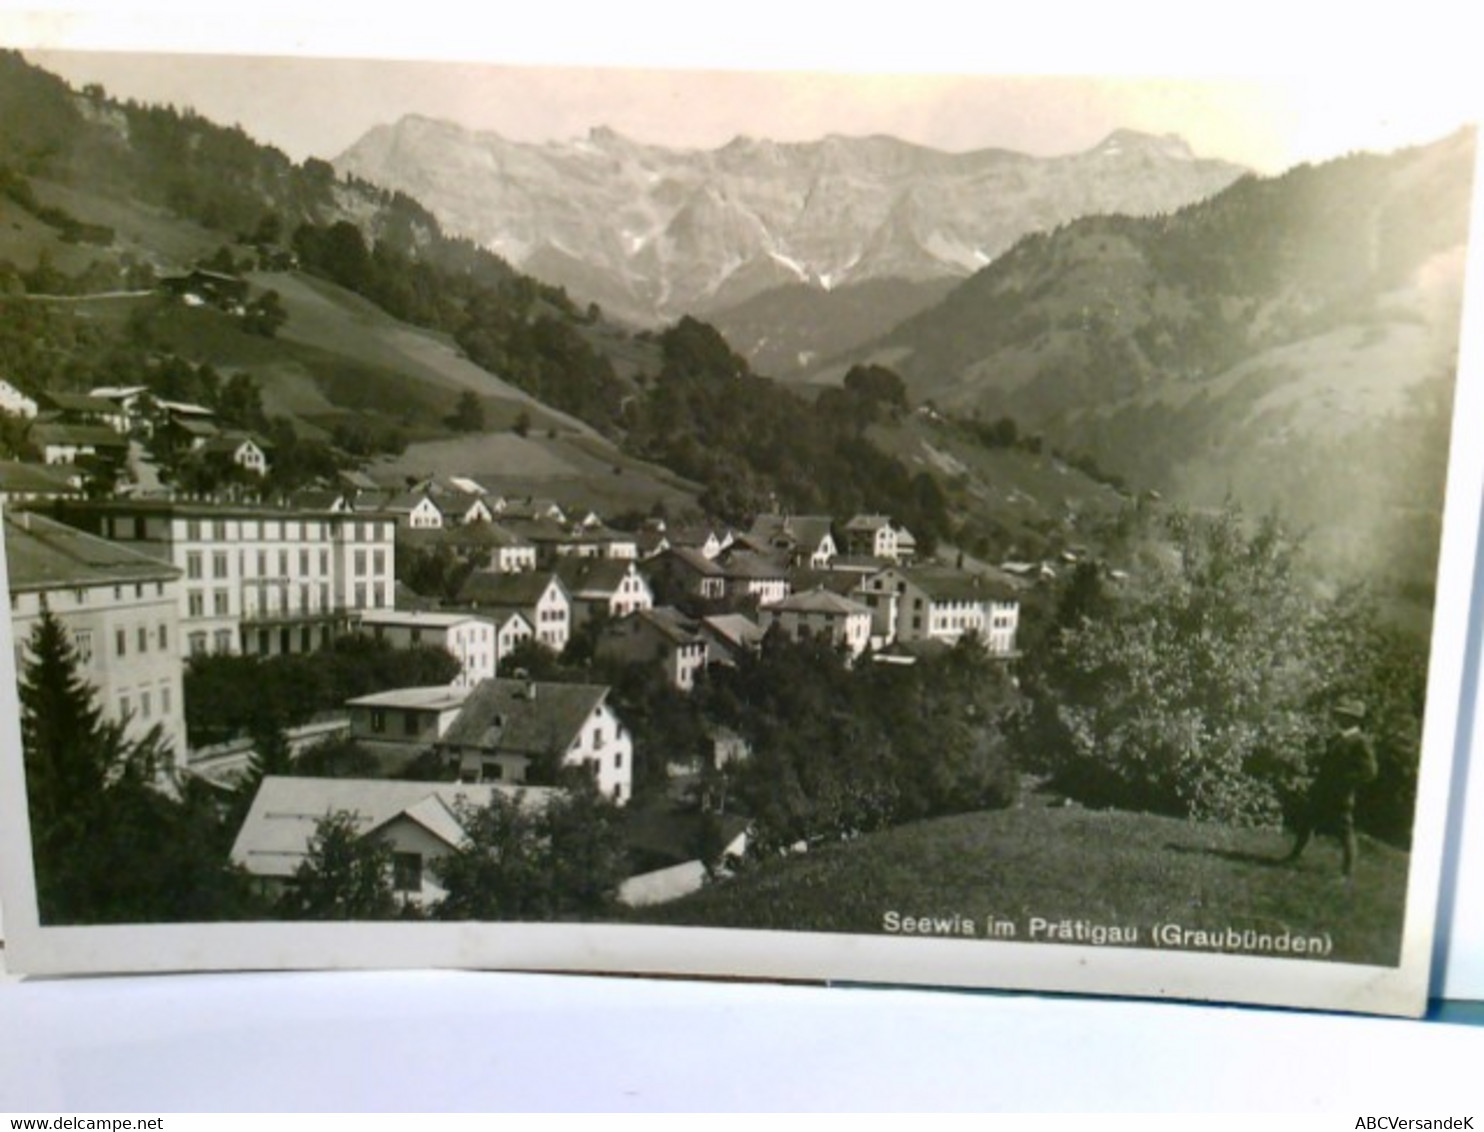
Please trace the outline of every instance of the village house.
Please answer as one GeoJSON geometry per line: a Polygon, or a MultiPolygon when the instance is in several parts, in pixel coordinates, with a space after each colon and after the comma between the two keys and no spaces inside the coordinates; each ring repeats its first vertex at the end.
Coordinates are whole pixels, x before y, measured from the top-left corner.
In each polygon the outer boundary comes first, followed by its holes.
{"type": "Polygon", "coordinates": [[[653,606],[653,595],[648,582],[638,570],[634,560],[580,558],[565,558],[557,560],[556,571],[571,598],[573,629],[595,618],[617,619],[653,606]]]}
{"type": "Polygon", "coordinates": [[[121,466],[127,461],[128,439],[105,425],[45,422],[33,425],[30,434],[31,442],[42,452],[43,462],[49,465],[74,465],[87,462],[91,458],[121,466]]]}
{"type": "Polygon", "coordinates": [[[102,386],[91,389],[88,395],[92,398],[109,402],[115,406],[118,414],[126,423],[125,432],[144,425],[147,414],[146,410],[153,404],[154,400],[147,386],[139,385],[130,386],[102,386]]]}
{"type": "Polygon", "coordinates": [[[857,515],[846,524],[845,533],[847,552],[852,555],[897,561],[901,558],[899,538],[904,529],[897,527],[886,515],[857,515]]]}
{"type": "Polygon", "coordinates": [[[481,569],[494,573],[518,573],[535,571],[538,566],[537,548],[534,544],[498,523],[479,525],[466,532],[470,546],[477,546],[488,555],[488,563],[481,569]]]}
{"type": "Polygon", "coordinates": [[[355,499],[356,512],[394,519],[399,530],[436,530],[444,528],[444,514],[427,494],[409,491],[369,497],[362,495],[355,499]]]}
{"type": "Polygon", "coordinates": [[[534,639],[535,631],[531,623],[522,613],[512,610],[502,610],[491,614],[496,630],[497,652],[497,675],[501,662],[510,657],[516,648],[523,643],[534,639]]]}
{"type": "Polygon", "coordinates": [[[690,547],[670,547],[646,562],[644,568],[653,589],[669,596],[687,595],[707,600],[719,600],[726,596],[727,578],[724,568],[698,550],[690,547]]]}
{"type": "Polygon", "coordinates": [[[168,745],[183,759],[186,749],[178,604],[180,571],[169,564],[43,516],[24,511],[4,516],[4,540],[10,590],[11,622],[17,674],[23,673],[28,642],[45,606],[68,630],[78,661],[78,676],[94,689],[104,720],[124,724],[126,737],[136,741],[158,724],[168,745]]]}
{"type": "Polygon", "coordinates": [[[442,516],[442,526],[450,527],[492,522],[494,517],[492,510],[482,496],[453,491],[445,491],[428,496],[442,516]]]}
{"type": "Polygon", "coordinates": [[[706,665],[709,651],[706,640],[700,633],[698,624],[671,607],[658,607],[638,611],[605,626],[596,641],[595,653],[598,658],[633,664],[657,664],[661,666],[669,683],[681,691],[688,692],[693,689],[697,678],[706,665]]]}
{"type": "Polygon", "coordinates": [[[268,473],[268,442],[247,433],[233,431],[217,434],[192,448],[202,459],[217,461],[237,467],[260,477],[268,473]]]}
{"type": "Polygon", "coordinates": [[[392,608],[395,564],[394,526],[390,521],[340,513],[165,499],[111,500],[58,503],[58,517],[100,536],[169,563],[184,575],[178,590],[182,656],[235,652],[265,655],[313,651],[348,631],[359,613],[392,608]]]}
{"type": "Polygon", "coordinates": [[[183,275],[169,276],[159,279],[157,286],[164,293],[180,299],[190,305],[202,305],[208,303],[230,310],[238,309],[246,304],[249,293],[248,281],[234,275],[197,268],[183,275]]]}
{"type": "Polygon", "coordinates": [[[646,525],[634,534],[639,560],[647,562],[670,549],[671,544],[663,529],[663,524],[656,525],[646,525]]]}
{"type": "Polygon", "coordinates": [[[554,499],[533,497],[512,498],[507,497],[498,512],[502,517],[512,520],[544,520],[561,526],[567,522],[566,513],[554,499]]]}
{"type": "Polygon", "coordinates": [[[904,567],[885,570],[864,580],[859,596],[879,618],[884,610],[895,607],[894,639],[906,643],[928,639],[954,644],[967,633],[976,633],[992,656],[1014,656],[1019,614],[1019,595],[1009,584],[985,575],[937,567],[904,567]]]}
{"type": "Polygon", "coordinates": [[[828,516],[788,516],[770,514],[758,516],[747,533],[739,540],[760,553],[783,557],[789,565],[805,566],[815,569],[824,569],[839,552],[831,531],[832,519],[828,516]]]}
{"type": "MultiPolygon", "coordinates": [[[[496,525],[524,544],[533,547],[537,568],[544,569],[552,567],[557,559],[569,550],[569,534],[562,522],[546,517],[534,518],[513,516],[507,513],[497,516],[496,525]]],[[[594,548],[593,555],[600,555],[600,549],[594,548]]]]}
{"type": "Polygon", "coordinates": [[[788,566],[776,558],[734,547],[726,553],[721,562],[725,577],[726,597],[739,599],[752,598],[763,604],[772,604],[782,600],[789,594],[788,566]]]}
{"type": "Polygon", "coordinates": [[[492,619],[467,614],[393,610],[370,611],[361,616],[360,631],[400,649],[427,646],[440,647],[460,662],[461,670],[452,682],[453,686],[467,688],[495,675],[499,657],[495,626],[492,619]]]}
{"type": "Polygon", "coordinates": [[[429,748],[448,731],[466,701],[471,686],[457,684],[401,688],[359,697],[346,701],[350,738],[372,752],[384,750],[417,750],[429,748]]]}
{"type": "Polygon", "coordinates": [[[221,431],[211,420],[192,417],[183,417],[176,419],[170,419],[159,430],[170,446],[177,451],[196,452],[219,437],[221,431]]]}
{"type": "Polygon", "coordinates": [[[707,558],[713,560],[734,544],[735,536],[730,529],[704,525],[699,526],[671,526],[666,529],[666,536],[670,545],[675,548],[683,548],[697,551],[707,558]]]}
{"type": "Polygon", "coordinates": [[[48,465],[5,460],[0,460],[0,503],[12,505],[34,501],[79,497],[83,494],[82,477],[73,469],[66,466],[48,465]]]}
{"type": "Polygon", "coordinates": [[[795,593],[778,603],[762,606],[759,611],[759,626],[765,633],[775,628],[791,640],[823,639],[837,646],[843,646],[852,660],[857,657],[868,647],[871,634],[871,613],[867,606],[822,587],[800,593],[795,593]]]}
{"type": "Polygon", "coordinates": [[[459,849],[466,839],[460,813],[487,807],[496,795],[512,798],[524,806],[539,807],[547,805],[555,790],[472,784],[362,779],[267,776],[261,783],[231,851],[231,861],[259,880],[267,896],[278,896],[294,884],[299,867],[307,860],[321,820],[331,814],[353,814],[360,837],[380,839],[391,851],[392,887],[397,898],[414,907],[428,908],[447,895],[437,879],[436,862],[459,849]]]}
{"type": "Polygon", "coordinates": [[[639,557],[639,541],[635,534],[610,528],[600,524],[584,526],[579,534],[574,536],[572,541],[585,549],[589,547],[595,548],[599,556],[608,559],[627,561],[636,561],[639,557]]]}
{"type": "Polygon", "coordinates": [[[473,689],[459,714],[438,745],[463,782],[527,783],[532,776],[554,779],[561,767],[586,767],[601,793],[621,805],[628,801],[632,792],[632,739],[607,702],[607,686],[540,682],[502,678],[486,681],[473,689]]]}
{"type": "Polygon", "coordinates": [[[499,619],[502,614],[519,612],[534,630],[537,642],[557,653],[564,649],[570,636],[573,614],[571,597],[561,579],[556,574],[533,572],[510,574],[498,574],[476,571],[467,578],[458,594],[458,604],[499,619]]]}
{"type": "Polygon", "coordinates": [[[295,492],[288,496],[285,502],[287,506],[301,510],[322,511],[336,513],[349,513],[353,510],[347,493],[331,488],[306,488],[295,492]]]}
{"type": "Polygon", "coordinates": [[[698,629],[708,645],[708,663],[738,664],[744,657],[755,654],[761,647],[763,632],[757,623],[742,614],[719,614],[702,618],[698,629]]]}
{"type": "Polygon", "coordinates": [[[38,403],[34,398],[6,379],[0,378],[0,410],[11,415],[27,419],[34,419],[38,412],[38,403]]]}
{"type": "Polygon", "coordinates": [[[126,435],[129,430],[129,419],[121,408],[112,401],[86,394],[51,391],[44,391],[37,396],[38,416],[43,416],[40,410],[45,410],[44,420],[73,425],[96,425],[105,427],[120,435],[126,435]]]}

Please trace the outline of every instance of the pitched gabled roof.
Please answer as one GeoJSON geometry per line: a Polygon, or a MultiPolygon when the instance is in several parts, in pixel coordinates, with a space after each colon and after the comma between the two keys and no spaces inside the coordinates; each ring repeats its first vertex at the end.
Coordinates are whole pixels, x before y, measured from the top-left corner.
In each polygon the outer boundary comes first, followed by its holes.
{"type": "Polygon", "coordinates": [[[193,403],[176,401],[157,398],[155,402],[158,408],[165,411],[172,416],[203,417],[215,417],[215,411],[205,406],[193,403]]]}
{"type": "Polygon", "coordinates": [[[752,580],[786,580],[789,568],[778,560],[766,555],[751,552],[741,551],[730,554],[722,565],[725,576],[731,579],[752,580]]]}
{"type": "Polygon", "coordinates": [[[93,388],[88,392],[90,397],[107,400],[121,400],[135,397],[148,391],[148,387],[141,385],[133,386],[102,386],[93,388]]]}
{"type": "Polygon", "coordinates": [[[849,595],[859,588],[865,576],[862,572],[843,570],[818,570],[803,568],[797,568],[789,572],[790,589],[795,592],[823,589],[842,595],[849,595]]]}
{"type": "Polygon", "coordinates": [[[481,496],[467,493],[461,491],[445,490],[429,496],[439,511],[446,515],[463,516],[478,504],[488,512],[488,505],[481,496]]]}
{"type": "Polygon", "coordinates": [[[869,615],[871,610],[867,606],[826,589],[818,588],[804,592],[792,594],[781,601],[764,606],[764,610],[770,612],[816,613],[837,616],[869,615]]]}
{"type": "Polygon", "coordinates": [[[223,432],[207,441],[198,451],[208,454],[234,455],[246,444],[251,444],[264,454],[272,449],[272,444],[264,439],[245,432],[223,432]]]}
{"type": "Polygon", "coordinates": [[[565,512],[554,499],[533,497],[506,498],[503,514],[515,518],[528,519],[545,518],[560,521],[565,518],[565,512]]]}
{"type": "Polygon", "coordinates": [[[40,394],[38,398],[42,403],[60,411],[85,413],[109,416],[117,415],[119,408],[114,402],[100,397],[84,394],[48,391],[40,394]]]}
{"type": "Polygon", "coordinates": [[[5,550],[11,592],[54,590],[150,581],[172,581],[180,576],[179,570],[165,562],[37,514],[22,512],[4,515],[5,550]]]}
{"type": "Polygon", "coordinates": [[[892,523],[889,516],[878,514],[863,514],[853,517],[846,525],[846,531],[873,532],[886,527],[891,527],[892,523]]]}
{"type": "Polygon", "coordinates": [[[688,546],[671,546],[657,557],[657,561],[673,560],[702,577],[725,577],[726,571],[716,561],[707,557],[698,550],[688,546]]]}
{"type": "Polygon", "coordinates": [[[814,516],[806,515],[796,516],[762,515],[756,518],[748,535],[751,541],[763,540],[769,542],[779,536],[791,539],[795,544],[812,552],[830,535],[833,521],[830,516],[814,516]]]}
{"type": "Polygon", "coordinates": [[[700,643],[699,624],[695,619],[687,617],[674,607],[663,606],[634,612],[630,617],[651,628],[667,641],[678,646],[700,643]]]}
{"type": "Polygon", "coordinates": [[[985,575],[939,567],[908,567],[900,570],[901,575],[925,592],[935,601],[956,602],[995,601],[1007,602],[1019,600],[1019,594],[1006,583],[985,575]]]}
{"type": "Polygon", "coordinates": [[[629,560],[598,558],[564,557],[556,561],[554,569],[573,597],[592,600],[610,598],[633,570],[633,563],[629,560]]]}
{"type": "Polygon", "coordinates": [[[73,481],[76,470],[57,466],[5,460],[0,462],[0,492],[40,495],[81,495],[81,490],[73,481]]]}
{"type": "Polygon", "coordinates": [[[484,680],[472,690],[464,706],[441,740],[440,745],[481,748],[535,757],[551,753],[564,754],[578,737],[587,720],[602,705],[609,691],[608,686],[538,682],[496,678],[484,680]]]}
{"type": "Polygon", "coordinates": [[[45,422],[33,426],[30,434],[33,442],[42,447],[49,445],[62,445],[101,448],[126,448],[128,444],[127,438],[106,425],[77,425],[54,422],[45,422]]]}
{"type": "Polygon", "coordinates": [[[570,601],[570,596],[560,578],[552,574],[540,572],[498,573],[474,571],[459,591],[458,602],[483,606],[500,606],[517,609],[529,608],[535,605],[554,581],[561,590],[564,598],[570,601]]]}
{"type": "Polygon", "coordinates": [[[319,821],[340,811],[355,814],[357,830],[364,836],[403,816],[418,823],[453,849],[461,843],[463,835],[456,813],[463,806],[483,807],[496,795],[517,798],[525,805],[545,806],[555,792],[552,788],[363,779],[266,776],[263,780],[232,849],[232,861],[258,876],[291,878],[306,858],[319,821]]]}
{"type": "Polygon", "coordinates": [[[497,516],[499,525],[524,540],[533,544],[540,542],[565,542],[569,537],[567,530],[557,521],[547,518],[532,518],[512,515],[507,511],[497,516]]]}
{"type": "Polygon", "coordinates": [[[169,427],[192,437],[212,438],[218,435],[220,431],[215,424],[207,420],[195,419],[188,417],[184,417],[170,421],[169,427]]]}
{"type": "Polygon", "coordinates": [[[720,640],[737,649],[753,648],[761,643],[764,633],[759,625],[744,615],[738,614],[723,614],[706,617],[702,621],[702,631],[710,633],[720,640]]]}
{"type": "Polygon", "coordinates": [[[408,492],[392,493],[382,498],[371,510],[392,514],[410,514],[426,503],[437,510],[436,504],[427,496],[420,492],[408,492]]]}
{"type": "Polygon", "coordinates": [[[345,707],[352,707],[427,710],[441,711],[460,706],[466,701],[470,689],[451,685],[436,685],[400,688],[358,697],[345,701],[345,707]]]}
{"type": "Polygon", "coordinates": [[[302,489],[289,496],[288,503],[291,507],[303,510],[328,511],[345,502],[345,494],[339,491],[320,489],[302,489]]]}
{"type": "Polygon", "coordinates": [[[719,542],[725,541],[723,530],[707,525],[668,528],[666,532],[668,538],[672,545],[678,547],[699,547],[714,538],[719,542]]]}

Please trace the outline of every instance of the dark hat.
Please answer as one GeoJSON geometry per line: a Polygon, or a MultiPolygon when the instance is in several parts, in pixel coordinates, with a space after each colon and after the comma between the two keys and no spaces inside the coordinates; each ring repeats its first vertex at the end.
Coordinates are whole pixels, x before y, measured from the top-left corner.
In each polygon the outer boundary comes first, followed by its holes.
{"type": "Polygon", "coordinates": [[[1361,700],[1352,697],[1342,699],[1335,705],[1334,710],[1336,714],[1350,717],[1359,720],[1364,719],[1366,715],[1366,706],[1361,700]]]}

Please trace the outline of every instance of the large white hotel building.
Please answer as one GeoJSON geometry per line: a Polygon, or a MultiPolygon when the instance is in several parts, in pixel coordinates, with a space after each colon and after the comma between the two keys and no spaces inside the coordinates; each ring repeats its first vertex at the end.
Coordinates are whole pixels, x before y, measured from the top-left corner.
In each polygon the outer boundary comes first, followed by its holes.
{"type": "Polygon", "coordinates": [[[55,513],[65,522],[174,566],[182,574],[178,585],[181,656],[230,653],[273,655],[313,651],[352,627],[362,613],[394,608],[394,519],[344,513],[175,500],[104,500],[62,504],[55,513]]]}

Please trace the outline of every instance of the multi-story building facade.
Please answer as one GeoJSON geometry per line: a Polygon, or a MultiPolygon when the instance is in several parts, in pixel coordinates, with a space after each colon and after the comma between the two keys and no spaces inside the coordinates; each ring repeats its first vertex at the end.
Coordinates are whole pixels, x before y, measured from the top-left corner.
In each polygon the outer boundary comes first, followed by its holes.
{"type": "Polygon", "coordinates": [[[452,682],[454,687],[469,688],[495,675],[498,658],[498,645],[494,620],[471,615],[417,611],[377,610],[362,615],[360,624],[363,631],[398,648],[408,648],[421,645],[441,647],[461,663],[461,672],[452,682]]]}
{"type": "Polygon", "coordinates": [[[899,641],[939,640],[952,645],[969,632],[977,635],[991,655],[1014,656],[1020,605],[1018,595],[1007,586],[984,576],[955,570],[924,568],[889,568],[864,579],[857,595],[872,609],[874,619],[873,636],[879,631],[882,614],[889,609],[895,618],[893,637],[899,641]]]}
{"type": "Polygon", "coordinates": [[[393,608],[395,524],[391,519],[325,511],[310,511],[175,500],[109,500],[59,505],[58,516],[67,522],[172,565],[182,573],[179,589],[180,655],[229,653],[265,655],[313,651],[349,629],[359,614],[393,608]]]}
{"type": "Polygon", "coordinates": [[[104,719],[124,724],[126,738],[138,740],[156,726],[181,761],[186,753],[178,604],[180,571],[166,563],[35,513],[6,514],[4,528],[17,673],[23,674],[29,640],[44,608],[58,619],[71,636],[80,678],[94,689],[104,719]]]}
{"type": "Polygon", "coordinates": [[[627,663],[652,663],[661,665],[669,684],[684,692],[691,691],[708,661],[708,643],[700,634],[698,624],[670,606],[641,610],[604,626],[596,641],[595,654],[600,659],[612,659],[627,663]]]}

